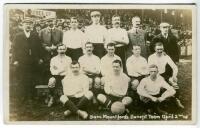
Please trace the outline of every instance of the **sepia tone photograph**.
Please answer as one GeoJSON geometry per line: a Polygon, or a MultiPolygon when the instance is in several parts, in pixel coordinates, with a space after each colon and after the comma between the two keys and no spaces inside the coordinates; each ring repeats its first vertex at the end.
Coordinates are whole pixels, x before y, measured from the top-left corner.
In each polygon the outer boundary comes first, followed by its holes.
{"type": "Polygon", "coordinates": [[[196,29],[196,5],[161,5],[157,4],[153,5],[129,4],[85,4],[4,4],[4,61],[4,101],[4,118],[7,123],[24,123],[29,122],[46,123],[46,121],[53,124],[62,123],[75,123],[81,121],[89,123],[101,124],[112,123],[123,124],[124,121],[127,124],[161,123],[172,124],[193,124],[196,120],[196,29]]]}

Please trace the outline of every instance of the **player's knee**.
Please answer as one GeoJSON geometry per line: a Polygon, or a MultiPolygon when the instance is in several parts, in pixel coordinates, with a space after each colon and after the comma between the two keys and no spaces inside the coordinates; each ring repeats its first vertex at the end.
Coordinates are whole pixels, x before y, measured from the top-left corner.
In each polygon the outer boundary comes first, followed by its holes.
{"type": "Polygon", "coordinates": [[[97,100],[103,104],[105,103],[107,98],[106,97],[106,96],[102,94],[98,94],[97,96],[97,100]]]}
{"type": "Polygon", "coordinates": [[[85,97],[89,100],[91,100],[93,96],[93,93],[90,91],[89,91],[85,93],[85,97]]]}
{"type": "Polygon", "coordinates": [[[101,81],[102,80],[98,77],[96,77],[95,80],[95,84],[96,84],[100,85],[101,81]]]}
{"type": "Polygon", "coordinates": [[[127,96],[128,97],[124,97],[122,100],[122,103],[126,106],[130,105],[133,101],[132,98],[127,96]]]}
{"type": "Polygon", "coordinates": [[[89,89],[91,89],[93,85],[93,81],[92,78],[89,78],[89,89]]]}
{"type": "Polygon", "coordinates": [[[69,100],[67,96],[66,95],[62,95],[60,98],[60,101],[64,104],[69,100]]]}
{"type": "Polygon", "coordinates": [[[138,80],[134,80],[131,82],[131,86],[132,90],[136,90],[139,84],[139,81],[138,80]]]}
{"type": "Polygon", "coordinates": [[[48,87],[50,88],[54,88],[56,83],[56,79],[53,77],[51,77],[48,82],[48,87]]]}
{"type": "Polygon", "coordinates": [[[92,84],[93,82],[92,78],[89,78],[89,84],[93,85],[92,84]]]}
{"type": "Polygon", "coordinates": [[[95,88],[100,88],[101,84],[101,81],[99,77],[96,77],[94,81],[95,81],[95,88]]]}
{"type": "Polygon", "coordinates": [[[101,85],[104,86],[105,82],[104,78],[101,78],[100,81],[101,85]]]}

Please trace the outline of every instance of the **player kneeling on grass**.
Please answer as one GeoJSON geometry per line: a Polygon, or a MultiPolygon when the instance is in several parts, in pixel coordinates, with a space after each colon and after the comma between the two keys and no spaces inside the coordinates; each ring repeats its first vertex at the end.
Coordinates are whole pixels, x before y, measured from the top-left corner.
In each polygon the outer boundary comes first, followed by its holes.
{"type": "MultiPolygon", "coordinates": [[[[114,102],[119,101],[115,104],[119,104],[120,101],[121,102],[120,106],[125,105],[123,106],[127,107],[132,103],[132,99],[130,97],[126,96],[130,79],[127,75],[122,72],[122,62],[119,60],[114,60],[112,64],[113,72],[113,73],[102,78],[102,84],[104,84],[104,88],[105,94],[98,94],[97,98],[99,102],[106,106],[106,107],[110,108],[111,106],[115,107],[115,105],[112,105],[114,102]]],[[[114,114],[123,114],[120,112],[118,113],[112,113],[114,114]]],[[[112,112],[114,108],[111,108],[112,112]]],[[[119,107],[121,108],[123,107],[119,107]]]]}
{"type": "Polygon", "coordinates": [[[67,109],[64,113],[65,116],[67,116],[73,113],[78,115],[84,119],[87,119],[88,115],[89,114],[85,111],[82,110],[86,108],[87,108],[88,102],[92,99],[93,95],[94,94],[90,91],[89,90],[89,81],[88,77],[80,72],[80,65],[77,61],[73,61],[70,67],[72,72],[69,76],[65,77],[62,81],[63,87],[64,96],[63,94],[60,98],[60,100],[67,109]]]}
{"type": "Polygon", "coordinates": [[[127,71],[130,78],[131,78],[131,82],[130,87],[128,91],[129,93],[128,95],[132,97],[134,100],[134,107],[137,107],[138,105],[139,98],[137,93],[136,91],[140,81],[145,77],[148,75],[148,67],[147,60],[139,54],[141,54],[141,47],[138,45],[134,45],[133,48],[132,53],[133,51],[133,55],[128,58],[126,62],[127,71]]]}
{"type": "Polygon", "coordinates": [[[160,109],[160,103],[164,101],[168,98],[173,97],[176,92],[173,88],[173,87],[168,84],[163,77],[158,74],[158,67],[155,65],[153,64],[149,66],[149,72],[150,76],[147,77],[142,79],[138,87],[137,88],[137,92],[140,96],[140,99],[143,103],[144,101],[144,107],[147,108],[148,112],[154,112],[158,114],[166,114],[166,112],[160,109]],[[161,89],[165,89],[167,90],[162,93],[161,89]]]}
{"type": "Polygon", "coordinates": [[[67,49],[65,45],[61,44],[57,46],[57,49],[58,55],[52,58],[50,62],[50,69],[52,77],[49,80],[48,86],[50,91],[50,98],[48,103],[48,107],[51,107],[55,101],[59,99],[59,98],[63,93],[62,85],[61,81],[64,77],[68,75],[69,71],[69,68],[72,61],[70,57],[66,56],[65,53],[67,49]]]}

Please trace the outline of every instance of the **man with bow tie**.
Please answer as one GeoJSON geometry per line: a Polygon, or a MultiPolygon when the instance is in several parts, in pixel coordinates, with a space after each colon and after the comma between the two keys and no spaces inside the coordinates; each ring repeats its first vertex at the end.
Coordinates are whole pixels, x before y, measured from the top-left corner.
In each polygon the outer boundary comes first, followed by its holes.
{"type": "Polygon", "coordinates": [[[13,64],[17,69],[17,73],[16,77],[18,77],[19,81],[19,87],[18,85],[19,92],[18,90],[20,101],[31,101],[34,95],[35,76],[37,76],[34,74],[38,73],[37,66],[43,62],[42,57],[42,52],[41,54],[42,48],[42,47],[39,39],[37,35],[32,31],[31,26],[33,22],[30,18],[26,18],[23,22],[23,31],[20,32],[16,34],[14,41],[13,52],[13,64]]]}
{"type": "Polygon", "coordinates": [[[57,29],[58,28],[55,28],[54,20],[53,19],[49,19],[47,21],[48,23],[48,27],[41,30],[39,34],[39,36],[41,40],[42,45],[44,49],[44,76],[46,76],[46,80],[45,78],[44,82],[47,83],[48,79],[50,76],[50,70],[49,72],[50,64],[49,66],[51,58],[57,54],[57,50],[56,50],[58,45],[62,43],[63,36],[63,32],[62,31],[57,29]]]}

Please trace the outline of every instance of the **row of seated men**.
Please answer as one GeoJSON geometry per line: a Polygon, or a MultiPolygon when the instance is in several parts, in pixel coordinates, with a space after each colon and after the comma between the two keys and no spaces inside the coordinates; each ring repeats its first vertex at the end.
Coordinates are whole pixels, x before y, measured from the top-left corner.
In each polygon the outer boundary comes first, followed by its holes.
{"type": "Polygon", "coordinates": [[[48,84],[50,91],[50,98],[48,103],[48,107],[50,107],[59,99],[63,104],[66,109],[64,113],[66,117],[72,113],[77,114],[84,119],[88,118],[88,112],[85,111],[84,108],[88,108],[88,101],[91,101],[95,107],[94,103],[99,103],[105,107],[110,108],[113,102],[118,101],[122,102],[126,106],[127,110],[131,110],[130,105],[136,102],[142,101],[144,105],[143,107],[148,108],[148,110],[159,113],[160,114],[166,112],[159,108],[159,104],[167,99],[171,98],[174,103],[174,101],[179,102],[178,107],[185,108],[180,103],[176,96],[177,89],[179,88],[177,84],[177,79],[178,69],[176,65],[168,55],[164,51],[163,43],[157,42],[155,46],[155,53],[149,56],[148,61],[140,55],[141,53],[141,48],[138,44],[133,46],[133,55],[128,58],[126,62],[127,74],[123,73],[123,65],[119,56],[115,55],[115,44],[111,43],[107,44],[107,54],[100,59],[100,58],[93,54],[93,50],[94,48],[92,43],[88,42],[85,45],[85,54],[78,59],[78,61],[72,61],[70,57],[66,56],[66,52],[67,48],[64,44],[59,45],[57,49],[58,55],[52,58],[50,62],[50,69],[52,76],[49,80],[48,84]],[[170,75],[166,70],[166,66],[168,64],[174,72],[170,75]],[[166,91],[161,91],[164,89],[166,91]]]}

